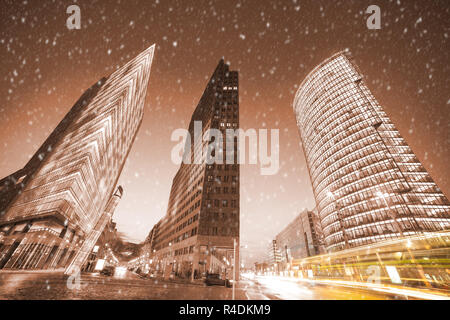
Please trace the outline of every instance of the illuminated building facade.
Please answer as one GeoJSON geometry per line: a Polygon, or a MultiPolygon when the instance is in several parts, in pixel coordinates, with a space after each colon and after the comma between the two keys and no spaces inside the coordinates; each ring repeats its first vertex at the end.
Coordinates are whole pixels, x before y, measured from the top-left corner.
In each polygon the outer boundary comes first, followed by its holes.
{"type": "Polygon", "coordinates": [[[282,260],[281,251],[278,247],[276,239],[273,240],[269,242],[267,249],[267,262],[269,266],[270,271],[278,272],[281,270],[280,265],[282,260]]]}
{"type": "Polygon", "coordinates": [[[119,238],[117,231],[116,224],[111,218],[107,223],[94,246],[89,254],[87,259],[81,270],[89,272],[98,271],[99,267],[107,265],[115,265],[119,263],[119,260],[115,257],[114,252],[114,244],[119,238]]]}
{"type": "Polygon", "coordinates": [[[1,236],[0,257],[0,268],[27,269],[43,269],[66,268],[77,258],[76,265],[82,266],[80,250],[90,252],[97,239],[93,235],[103,223],[116,205],[115,192],[117,182],[142,120],[144,109],[144,104],[153,56],[154,46],[152,46],[107,77],[103,78],[91,87],[76,103],[24,168],[0,181],[0,232],[1,236]]]}
{"type": "MultiPolygon", "coordinates": [[[[167,213],[152,230],[148,238],[151,243],[151,257],[153,268],[160,272],[168,273],[168,268],[179,276],[186,277],[198,277],[205,272],[215,272],[214,267],[221,263],[223,267],[230,266],[233,256],[233,239],[237,240],[236,258],[238,262],[239,242],[239,166],[237,162],[236,142],[234,146],[234,159],[233,164],[226,164],[227,151],[225,141],[222,149],[212,151],[223,153],[224,164],[213,163],[208,165],[204,156],[199,163],[182,163],[174,178],[169,198],[167,213]]],[[[204,135],[208,129],[218,129],[225,136],[225,129],[238,129],[239,122],[238,72],[229,70],[228,66],[221,60],[215,70],[192,116],[188,129],[190,136],[194,137],[194,122],[201,122],[204,135]]],[[[186,158],[190,147],[192,160],[200,150],[204,150],[209,146],[209,141],[204,141],[200,138],[186,143],[184,154],[186,158]]]]}
{"type": "MultiPolygon", "coordinates": [[[[96,245],[100,246],[101,244],[103,250],[103,245],[107,247],[109,244],[101,242],[106,238],[100,239],[102,235],[107,234],[108,228],[105,227],[111,223],[112,217],[117,206],[119,202],[123,195],[123,188],[119,185],[114,194],[110,197],[102,216],[98,220],[94,228],[90,232],[85,239],[77,252],[73,260],[71,260],[70,265],[66,269],[66,274],[71,274],[80,270],[87,261],[90,254],[92,254],[96,245]]],[[[106,248],[107,250],[111,248],[106,248]]]]}
{"type": "Polygon", "coordinates": [[[364,245],[382,240],[426,232],[442,231],[450,228],[450,205],[448,200],[437,186],[389,118],[368,89],[358,68],[353,62],[349,52],[345,51],[336,54],[319,65],[307,76],[297,91],[293,105],[322,226],[325,244],[329,252],[364,245]]]}
{"type": "Polygon", "coordinates": [[[280,253],[281,261],[285,263],[291,263],[292,259],[299,259],[321,254],[319,239],[320,227],[314,212],[304,209],[300,214],[279,233],[275,238],[278,249],[280,253]]]}

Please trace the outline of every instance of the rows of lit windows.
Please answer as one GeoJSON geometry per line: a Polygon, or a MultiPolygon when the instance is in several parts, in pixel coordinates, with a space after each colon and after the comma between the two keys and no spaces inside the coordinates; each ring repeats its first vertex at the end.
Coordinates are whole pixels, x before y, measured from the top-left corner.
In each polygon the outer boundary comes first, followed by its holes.
{"type": "Polygon", "coordinates": [[[208,230],[208,234],[212,236],[234,236],[238,234],[238,228],[232,227],[210,227],[208,230]]]}
{"type": "Polygon", "coordinates": [[[313,185],[315,185],[319,183],[328,176],[335,173],[339,176],[342,172],[346,172],[345,167],[349,168],[350,166],[358,164],[360,165],[365,164],[365,161],[369,161],[368,165],[385,159],[386,155],[384,151],[378,149],[373,145],[367,145],[359,149],[355,149],[353,153],[348,154],[342,158],[333,159],[333,162],[329,164],[328,168],[324,169],[315,176],[311,173],[313,185]]]}
{"type": "MultiPolygon", "coordinates": [[[[309,133],[307,130],[304,134],[309,134],[316,128],[320,131],[324,130],[331,124],[336,124],[336,120],[343,115],[345,115],[346,110],[351,110],[350,108],[344,109],[344,106],[350,106],[356,107],[360,104],[360,100],[351,95],[347,92],[344,96],[334,98],[336,99],[329,98],[323,106],[323,113],[317,113],[315,117],[309,118],[308,122],[303,122],[305,125],[310,126],[309,133]]],[[[345,90],[349,90],[351,83],[339,90],[337,93],[345,92],[345,90]]]]}
{"type": "MultiPolygon", "coordinates": [[[[326,105],[321,106],[324,108],[329,108],[332,106],[328,103],[333,99],[345,97],[349,96],[350,93],[356,94],[353,99],[357,100],[358,96],[354,90],[353,92],[353,87],[349,81],[344,81],[332,87],[330,86],[326,88],[322,85],[316,86],[316,90],[317,94],[322,94],[320,102],[327,101],[326,105]]],[[[315,109],[310,109],[301,115],[302,119],[316,119],[319,112],[315,109]]],[[[309,105],[313,105],[314,103],[319,101],[319,97],[315,97],[313,102],[309,101],[304,102],[309,105]]],[[[302,121],[302,125],[311,125],[311,123],[305,123],[302,121]]],[[[344,79],[351,80],[348,77],[344,79]]]]}
{"type": "Polygon", "coordinates": [[[193,227],[193,228],[179,235],[174,237],[169,240],[163,239],[155,239],[154,242],[154,246],[155,250],[160,250],[167,247],[185,240],[189,238],[197,235],[198,231],[198,227],[193,227]]]}
{"type": "MultiPolygon", "coordinates": [[[[166,226],[161,228],[161,232],[159,232],[157,236],[155,241],[160,242],[165,240],[172,236],[180,230],[184,228],[189,220],[192,218],[191,223],[198,220],[198,213],[180,224],[176,226],[174,222],[169,220],[166,226]],[[181,225],[182,227],[184,223],[184,227],[179,228],[181,225]]],[[[197,201],[194,205],[182,214],[176,222],[178,222],[190,214],[196,209],[200,207],[200,201],[197,201]]]]}
{"type": "Polygon", "coordinates": [[[375,159],[378,160],[378,158],[373,158],[373,153],[363,158],[337,170],[330,174],[318,184],[315,188],[318,199],[322,199],[325,193],[330,189],[335,190],[337,185],[343,186],[338,182],[342,180],[346,182],[346,184],[350,183],[359,179],[363,179],[371,175],[373,175],[384,170],[388,170],[393,168],[393,165],[390,165],[391,160],[387,158],[383,159],[379,161],[374,161],[375,159]],[[372,161],[368,160],[371,159],[372,161]]]}
{"type": "Polygon", "coordinates": [[[329,248],[343,248],[344,242],[350,242],[350,246],[358,245],[380,239],[387,233],[395,234],[394,226],[387,221],[392,220],[391,213],[395,211],[395,215],[406,217],[399,220],[404,231],[420,228],[431,230],[442,228],[442,220],[431,224],[430,211],[437,219],[449,214],[448,201],[420,163],[365,85],[361,82],[361,78],[356,69],[343,54],[339,54],[313,70],[302,84],[295,97],[294,104],[303,145],[308,164],[322,223],[327,234],[327,243],[329,248]],[[382,190],[386,199],[390,204],[389,210],[383,201],[375,196],[382,190]],[[410,215],[424,217],[420,223],[412,221],[410,215]],[[342,233],[340,228],[349,229],[347,233],[342,233]],[[335,199],[328,198],[330,191],[335,199]],[[378,216],[372,216],[373,212],[378,212],[378,216]],[[413,209],[407,208],[419,204],[413,209]],[[378,225],[375,229],[370,225],[378,225]],[[422,206],[431,205],[426,209],[422,206]]]}
{"type": "Polygon", "coordinates": [[[176,249],[174,252],[174,256],[180,256],[188,254],[194,253],[194,246],[188,246],[190,247],[185,247],[180,249],[176,249]]]}
{"type": "MultiPolygon", "coordinates": [[[[384,161],[390,161],[386,157],[384,151],[379,151],[375,153],[360,152],[360,154],[356,153],[350,155],[336,162],[332,161],[325,161],[326,166],[322,167],[324,168],[314,180],[313,186],[317,192],[315,193],[319,193],[326,188],[332,187],[336,180],[342,178],[347,175],[356,172],[361,172],[361,177],[363,177],[369,166],[382,166],[384,161]]],[[[363,151],[369,148],[364,148],[360,151],[363,151]]]]}
{"type": "MultiPolygon", "coordinates": [[[[313,155],[311,151],[308,154],[308,158],[311,162],[312,174],[317,170],[322,167],[325,159],[326,164],[328,165],[336,159],[332,159],[332,150],[337,149],[339,145],[336,145],[331,139],[330,146],[327,148],[320,146],[318,146],[322,149],[320,153],[316,151],[313,155]],[[330,148],[333,147],[333,149],[330,148]]],[[[351,136],[359,131],[368,130],[370,124],[364,120],[360,120],[352,119],[352,120],[343,124],[347,124],[347,127],[342,128],[341,132],[345,132],[347,136],[351,136]]],[[[353,143],[351,139],[349,143],[353,143]]]]}
{"type": "Polygon", "coordinates": [[[182,223],[181,223],[175,228],[175,232],[178,232],[182,230],[186,227],[198,220],[198,214],[196,214],[194,215],[182,223]]]}
{"type": "MultiPolygon", "coordinates": [[[[182,164],[173,182],[169,204],[168,215],[164,218],[154,239],[157,249],[166,247],[171,243],[176,243],[181,238],[185,239],[188,232],[177,234],[189,226],[189,222],[193,223],[198,220],[197,227],[204,218],[203,207],[207,207],[202,199],[214,189],[220,188],[224,193],[238,194],[237,189],[238,176],[232,174],[239,170],[237,165],[230,166],[212,165],[204,163],[206,156],[202,155],[202,165],[188,165],[182,164]],[[209,169],[218,170],[223,170],[223,174],[216,172],[211,176],[209,169]],[[200,176],[199,183],[192,183],[200,176]],[[204,189],[208,191],[204,194],[200,191],[204,189]],[[229,187],[223,184],[231,183],[229,187]]],[[[238,127],[238,95],[237,72],[222,72],[218,68],[208,85],[191,119],[190,131],[194,120],[203,122],[203,133],[210,128],[214,128],[222,130],[233,127],[238,127]]],[[[192,150],[191,157],[201,152],[209,143],[202,140],[196,141],[191,146],[192,150]]],[[[237,207],[237,199],[217,199],[212,203],[224,207],[237,207]]],[[[231,216],[235,218],[237,214],[233,212],[231,216]]],[[[179,249],[184,255],[185,249],[179,249]]],[[[217,151],[224,153],[226,149],[217,151]]],[[[216,156],[214,150],[211,156],[216,156]]],[[[195,233],[199,232],[195,227],[195,233]]]]}
{"type": "MultiPolygon", "coordinates": [[[[330,148],[335,149],[341,145],[348,145],[356,136],[362,139],[362,134],[370,130],[369,122],[367,122],[362,114],[357,114],[353,117],[349,116],[349,111],[343,115],[342,119],[339,119],[339,124],[332,132],[331,130],[318,141],[312,145],[308,154],[311,155],[311,162],[316,166],[315,162],[320,159],[319,157],[322,153],[324,151],[330,148]]],[[[319,130],[315,130],[316,134],[319,130]]],[[[320,136],[320,133],[316,136],[320,136]]]]}
{"type": "MultiPolygon", "coordinates": [[[[402,180],[399,176],[395,181],[390,174],[393,170],[388,170],[390,171],[378,172],[370,176],[365,177],[361,179],[356,177],[354,181],[344,186],[341,186],[334,191],[334,194],[338,195],[342,194],[348,197],[355,195],[361,194],[364,190],[369,188],[373,188],[374,183],[378,185],[382,184],[390,180],[390,185],[395,185],[396,189],[400,188],[402,180]]],[[[327,194],[323,193],[318,198],[319,204],[322,204],[322,201],[329,200],[327,194]]],[[[340,184],[344,184],[343,180],[337,180],[338,185],[340,184]]]]}
{"type": "Polygon", "coordinates": [[[355,209],[357,204],[361,204],[365,210],[369,210],[376,209],[383,203],[377,195],[380,189],[386,191],[395,192],[397,189],[397,182],[388,181],[382,182],[376,185],[370,186],[355,193],[349,195],[345,194],[338,200],[334,201],[330,199],[328,203],[322,208],[321,215],[324,219],[329,213],[333,212],[333,207],[339,202],[340,207],[346,207],[346,209],[355,209]]]}

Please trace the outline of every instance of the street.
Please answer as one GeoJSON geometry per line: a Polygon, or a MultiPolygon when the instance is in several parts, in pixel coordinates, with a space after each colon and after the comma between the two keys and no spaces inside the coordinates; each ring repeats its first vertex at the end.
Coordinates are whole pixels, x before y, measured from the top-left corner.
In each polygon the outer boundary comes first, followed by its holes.
{"type": "MultiPolygon", "coordinates": [[[[202,282],[192,283],[171,280],[151,279],[141,279],[133,273],[128,272],[120,278],[89,274],[83,274],[78,278],[71,279],[61,273],[43,272],[0,272],[0,299],[40,299],[77,300],[81,299],[94,300],[101,299],[112,300],[116,299],[151,300],[232,300],[232,289],[221,286],[205,286],[202,282]]],[[[368,300],[405,299],[405,296],[394,296],[367,290],[325,285],[316,285],[263,277],[244,278],[236,285],[236,300],[243,300],[343,300],[368,300]]]]}
{"type": "Polygon", "coordinates": [[[243,286],[242,290],[246,295],[247,299],[252,300],[272,299],[291,300],[382,300],[405,299],[405,297],[376,293],[372,291],[359,289],[317,284],[318,285],[290,281],[278,278],[266,277],[258,277],[254,279],[249,279],[242,281],[243,286]]]}
{"type": "Polygon", "coordinates": [[[230,288],[215,286],[207,287],[202,284],[195,284],[149,279],[141,279],[135,275],[129,272],[122,278],[109,277],[100,275],[86,274],[82,274],[79,280],[79,286],[73,285],[70,279],[68,284],[68,277],[60,273],[45,273],[31,272],[29,273],[0,273],[0,299],[40,299],[77,300],[81,299],[92,300],[102,299],[109,300],[119,299],[146,300],[155,300],[159,299],[168,300],[203,300],[220,299],[227,300],[232,298],[232,292],[230,288]]]}

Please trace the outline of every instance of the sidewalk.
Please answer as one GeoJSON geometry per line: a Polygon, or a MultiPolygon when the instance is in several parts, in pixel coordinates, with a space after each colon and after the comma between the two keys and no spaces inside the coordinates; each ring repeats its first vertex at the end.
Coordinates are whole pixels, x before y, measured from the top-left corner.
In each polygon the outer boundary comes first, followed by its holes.
{"type": "Polygon", "coordinates": [[[59,274],[59,273],[63,274],[65,269],[63,268],[59,268],[61,269],[50,269],[52,270],[47,269],[37,270],[17,269],[0,269],[0,274],[4,273],[5,274],[29,274],[48,273],[59,274]]]}

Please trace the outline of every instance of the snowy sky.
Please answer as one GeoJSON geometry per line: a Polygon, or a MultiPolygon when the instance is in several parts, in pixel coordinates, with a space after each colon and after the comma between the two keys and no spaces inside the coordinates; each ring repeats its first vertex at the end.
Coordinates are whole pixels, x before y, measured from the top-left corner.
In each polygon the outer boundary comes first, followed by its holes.
{"type": "Polygon", "coordinates": [[[276,176],[260,176],[258,166],[246,165],[241,168],[241,241],[255,254],[265,252],[267,244],[304,206],[312,209],[315,205],[292,109],[292,101],[297,87],[312,68],[335,52],[349,47],[366,78],[369,87],[443,191],[450,195],[448,163],[450,156],[449,142],[450,77],[449,58],[450,8],[448,0],[424,1],[347,0],[247,1],[205,1],[193,0],[171,1],[130,0],[80,1],[0,1],[0,7],[0,177],[5,176],[22,167],[63,117],[85,89],[154,43],[157,47],[152,68],[143,123],[120,180],[126,192],[114,216],[120,230],[136,241],[143,240],[151,228],[165,213],[172,179],[178,167],[170,161],[170,152],[175,143],[170,141],[170,135],[175,128],[185,128],[210,76],[221,57],[231,64],[231,70],[238,70],[240,79],[240,120],[242,128],[280,128],[280,170],[276,176]],[[382,30],[367,30],[365,9],[372,4],[380,5],[382,30]],[[81,9],[81,30],[67,30],[66,25],[66,7],[77,3],[81,9]]]}

